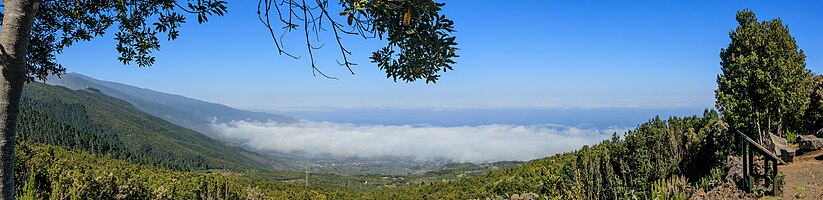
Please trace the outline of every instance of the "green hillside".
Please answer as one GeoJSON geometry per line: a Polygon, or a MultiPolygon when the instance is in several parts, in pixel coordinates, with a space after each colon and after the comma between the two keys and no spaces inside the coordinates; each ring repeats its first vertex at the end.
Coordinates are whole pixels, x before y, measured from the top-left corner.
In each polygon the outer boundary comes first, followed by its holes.
{"type": "Polygon", "coordinates": [[[82,90],[71,90],[63,87],[46,85],[41,83],[31,83],[26,85],[21,101],[21,111],[18,135],[19,139],[48,144],[67,146],[100,154],[107,154],[116,158],[177,170],[228,169],[237,170],[249,168],[271,168],[271,161],[259,155],[230,146],[199,133],[170,123],[141,111],[124,101],[106,95],[93,88],[82,90]]]}
{"type": "MultiPolygon", "coordinates": [[[[521,197],[525,196],[550,199],[665,199],[690,197],[697,189],[709,190],[721,183],[725,173],[721,168],[734,143],[726,125],[714,111],[706,111],[703,117],[692,116],[683,118],[673,117],[666,120],[655,118],[624,134],[622,138],[617,137],[580,150],[531,161],[512,168],[502,168],[480,176],[455,179],[442,179],[438,176],[408,177],[398,176],[345,176],[330,174],[308,174],[260,170],[251,170],[239,173],[220,170],[184,172],[137,164],[82,151],[46,145],[21,142],[16,151],[16,175],[20,196],[43,198],[93,199],[108,198],[143,199],[400,199],[472,199],[521,197]]],[[[455,164],[445,167],[444,171],[430,173],[435,175],[477,169],[473,165],[455,164]]],[[[497,163],[504,167],[508,163],[497,163]]]]}
{"type": "Polygon", "coordinates": [[[294,199],[473,199],[525,197],[571,199],[611,199],[656,198],[661,199],[688,197],[700,189],[707,191],[722,183],[726,172],[722,169],[726,156],[732,154],[736,141],[717,112],[708,110],[701,116],[654,118],[632,130],[592,146],[585,146],[580,150],[531,161],[523,164],[502,162],[488,165],[451,164],[438,171],[409,176],[311,174],[266,170],[268,161],[254,158],[254,154],[230,147],[196,132],[169,123],[140,111],[123,101],[105,95],[94,89],[76,90],[34,83],[28,85],[23,95],[16,163],[19,194],[42,198],[96,199],[100,198],[155,199],[259,198],[294,199]]]}
{"type": "Polygon", "coordinates": [[[133,105],[138,109],[152,115],[166,120],[177,125],[219,138],[221,135],[207,127],[213,122],[229,122],[235,120],[292,122],[296,119],[282,115],[260,112],[255,112],[236,109],[220,104],[212,103],[177,95],[164,93],[143,88],[118,83],[99,80],[76,73],[67,73],[58,77],[54,76],[49,78],[48,84],[63,86],[72,89],[79,90],[91,87],[96,89],[105,94],[120,99],[133,105]]]}
{"type": "Polygon", "coordinates": [[[261,199],[265,196],[280,199],[322,199],[342,195],[339,189],[307,188],[298,184],[261,179],[249,178],[225,171],[205,172],[184,172],[137,164],[63,147],[20,142],[15,152],[15,175],[18,199],[261,199]]]}
{"type": "Polygon", "coordinates": [[[666,120],[656,117],[619,137],[615,135],[612,139],[593,146],[585,146],[579,150],[532,161],[514,168],[493,171],[483,176],[425,185],[370,193],[375,198],[392,197],[409,197],[425,199],[481,199],[489,197],[511,197],[515,195],[558,199],[686,199],[699,189],[708,191],[722,182],[726,172],[721,168],[725,163],[726,155],[730,155],[735,144],[733,135],[727,131],[728,125],[724,123],[715,111],[706,111],[703,117],[691,116],[682,118],[672,117],[666,120]]]}
{"type": "Polygon", "coordinates": [[[45,198],[63,197],[78,199],[114,197],[172,199],[271,197],[289,199],[359,198],[372,199],[469,199],[523,195],[535,197],[608,199],[617,198],[664,198],[687,197],[697,189],[709,190],[722,182],[725,173],[721,168],[734,143],[727,126],[714,111],[706,111],[703,117],[670,118],[665,120],[656,117],[619,137],[616,133],[612,139],[580,150],[531,161],[525,164],[500,162],[491,165],[449,164],[441,170],[414,176],[349,176],[330,174],[309,174],[248,168],[265,168],[267,164],[249,158],[250,153],[226,146],[217,141],[139,111],[126,102],[104,95],[93,89],[76,90],[35,83],[27,86],[23,97],[16,163],[19,194],[45,198]],[[217,168],[229,170],[185,171],[217,168]]]}

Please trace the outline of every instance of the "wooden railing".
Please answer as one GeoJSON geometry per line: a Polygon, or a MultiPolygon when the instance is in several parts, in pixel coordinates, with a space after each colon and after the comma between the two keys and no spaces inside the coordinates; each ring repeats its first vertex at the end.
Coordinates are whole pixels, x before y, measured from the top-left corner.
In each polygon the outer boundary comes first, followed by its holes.
{"type": "Polygon", "coordinates": [[[743,162],[743,167],[744,189],[750,192],[754,183],[751,176],[753,169],[753,152],[757,152],[764,157],[764,163],[763,170],[767,173],[771,161],[772,174],[765,174],[771,178],[772,193],[775,197],[778,191],[777,188],[777,176],[778,172],[777,168],[777,164],[786,164],[784,161],[761,145],[750,138],[740,131],[736,131],[741,137],[741,143],[743,162]]]}

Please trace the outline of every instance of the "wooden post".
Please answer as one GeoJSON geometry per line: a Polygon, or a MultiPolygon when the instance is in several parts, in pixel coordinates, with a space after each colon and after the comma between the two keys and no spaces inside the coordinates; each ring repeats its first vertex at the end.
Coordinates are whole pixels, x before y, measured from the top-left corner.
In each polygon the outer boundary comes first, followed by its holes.
{"type": "MultiPolygon", "coordinates": [[[[769,161],[770,159],[765,156],[764,155],[763,161],[764,159],[764,163],[763,167],[764,171],[763,172],[765,176],[769,176],[772,174],[770,173],[769,172],[770,168],[769,161]]],[[[764,182],[764,186],[769,184],[770,183],[767,177],[766,179],[765,177],[764,182]]]]}
{"type": "Polygon", "coordinates": [[[748,172],[746,177],[748,184],[747,192],[751,192],[753,188],[754,182],[752,175],[753,169],[753,152],[750,148],[748,144],[747,146],[747,155],[748,153],[747,162],[748,172]]]}
{"type": "Polygon", "coordinates": [[[772,170],[773,176],[772,174],[773,185],[772,183],[773,196],[777,196],[778,195],[778,191],[777,186],[779,183],[777,179],[776,179],[778,174],[777,171],[777,161],[775,161],[774,163],[773,161],[772,170]]]}
{"type": "Polygon", "coordinates": [[[771,181],[767,180],[765,184],[772,184],[772,194],[776,196],[778,193],[777,185],[780,183],[777,179],[777,164],[787,164],[781,158],[772,153],[769,149],[762,146],[738,130],[737,133],[742,139],[741,145],[743,161],[744,188],[747,192],[751,192],[755,183],[752,176],[754,151],[763,156],[764,162],[764,167],[763,176],[771,177],[771,181]],[[772,162],[771,173],[769,173],[769,162],[772,162]]]}
{"type": "Polygon", "coordinates": [[[741,160],[743,164],[742,171],[743,169],[743,189],[746,191],[748,191],[748,184],[749,186],[748,179],[748,166],[747,161],[748,163],[747,150],[747,146],[748,146],[745,140],[743,140],[742,143],[743,143],[741,146],[742,151],[741,155],[742,159],[741,160]]]}

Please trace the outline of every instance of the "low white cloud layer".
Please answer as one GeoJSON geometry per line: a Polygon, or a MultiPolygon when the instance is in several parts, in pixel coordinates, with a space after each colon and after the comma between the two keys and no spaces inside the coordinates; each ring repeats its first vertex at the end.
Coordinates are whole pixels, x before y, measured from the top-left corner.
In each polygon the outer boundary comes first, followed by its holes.
{"type": "Polygon", "coordinates": [[[584,145],[590,145],[610,137],[613,132],[621,133],[627,129],[618,127],[605,129],[583,128],[549,124],[524,126],[495,124],[491,125],[446,127],[428,126],[410,126],[360,125],[344,123],[320,122],[302,120],[296,123],[234,121],[229,123],[212,124],[212,128],[225,137],[240,141],[250,147],[265,151],[298,152],[318,155],[323,154],[368,158],[385,156],[410,157],[423,160],[434,159],[446,159],[458,162],[472,162],[477,163],[512,160],[525,161],[577,149],[584,145]]]}

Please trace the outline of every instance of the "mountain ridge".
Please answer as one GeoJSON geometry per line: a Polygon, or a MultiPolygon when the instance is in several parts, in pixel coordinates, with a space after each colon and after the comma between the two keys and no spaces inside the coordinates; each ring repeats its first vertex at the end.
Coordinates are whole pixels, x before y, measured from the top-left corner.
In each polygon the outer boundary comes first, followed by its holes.
{"type": "Polygon", "coordinates": [[[46,83],[50,85],[57,85],[76,90],[89,88],[93,88],[105,94],[127,102],[139,109],[154,116],[161,118],[180,126],[214,137],[224,139],[221,134],[213,131],[209,124],[242,120],[253,121],[295,122],[295,119],[284,115],[243,110],[230,107],[222,104],[209,102],[175,94],[166,93],[124,84],[96,79],[77,73],[67,73],[62,75],[49,77],[46,83]]]}
{"type": "MultiPolygon", "coordinates": [[[[280,164],[258,154],[233,146],[195,131],[174,124],[140,110],[123,100],[105,94],[95,89],[72,90],[66,87],[49,85],[41,83],[30,83],[25,86],[21,100],[22,119],[20,125],[22,132],[18,132],[22,137],[49,144],[71,143],[75,141],[81,147],[87,143],[83,138],[110,137],[119,144],[114,147],[119,147],[121,157],[143,163],[166,167],[196,170],[213,168],[239,170],[253,168],[269,169],[280,164]],[[59,127],[43,127],[44,122],[56,123],[59,127]],[[74,130],[69,133],[64,130],[74,130]],[[53,131],[45,129],[58,129],[53,131]]],[[[97,147],[93,146],[86,149],[94,152],[97,147]]]]}

